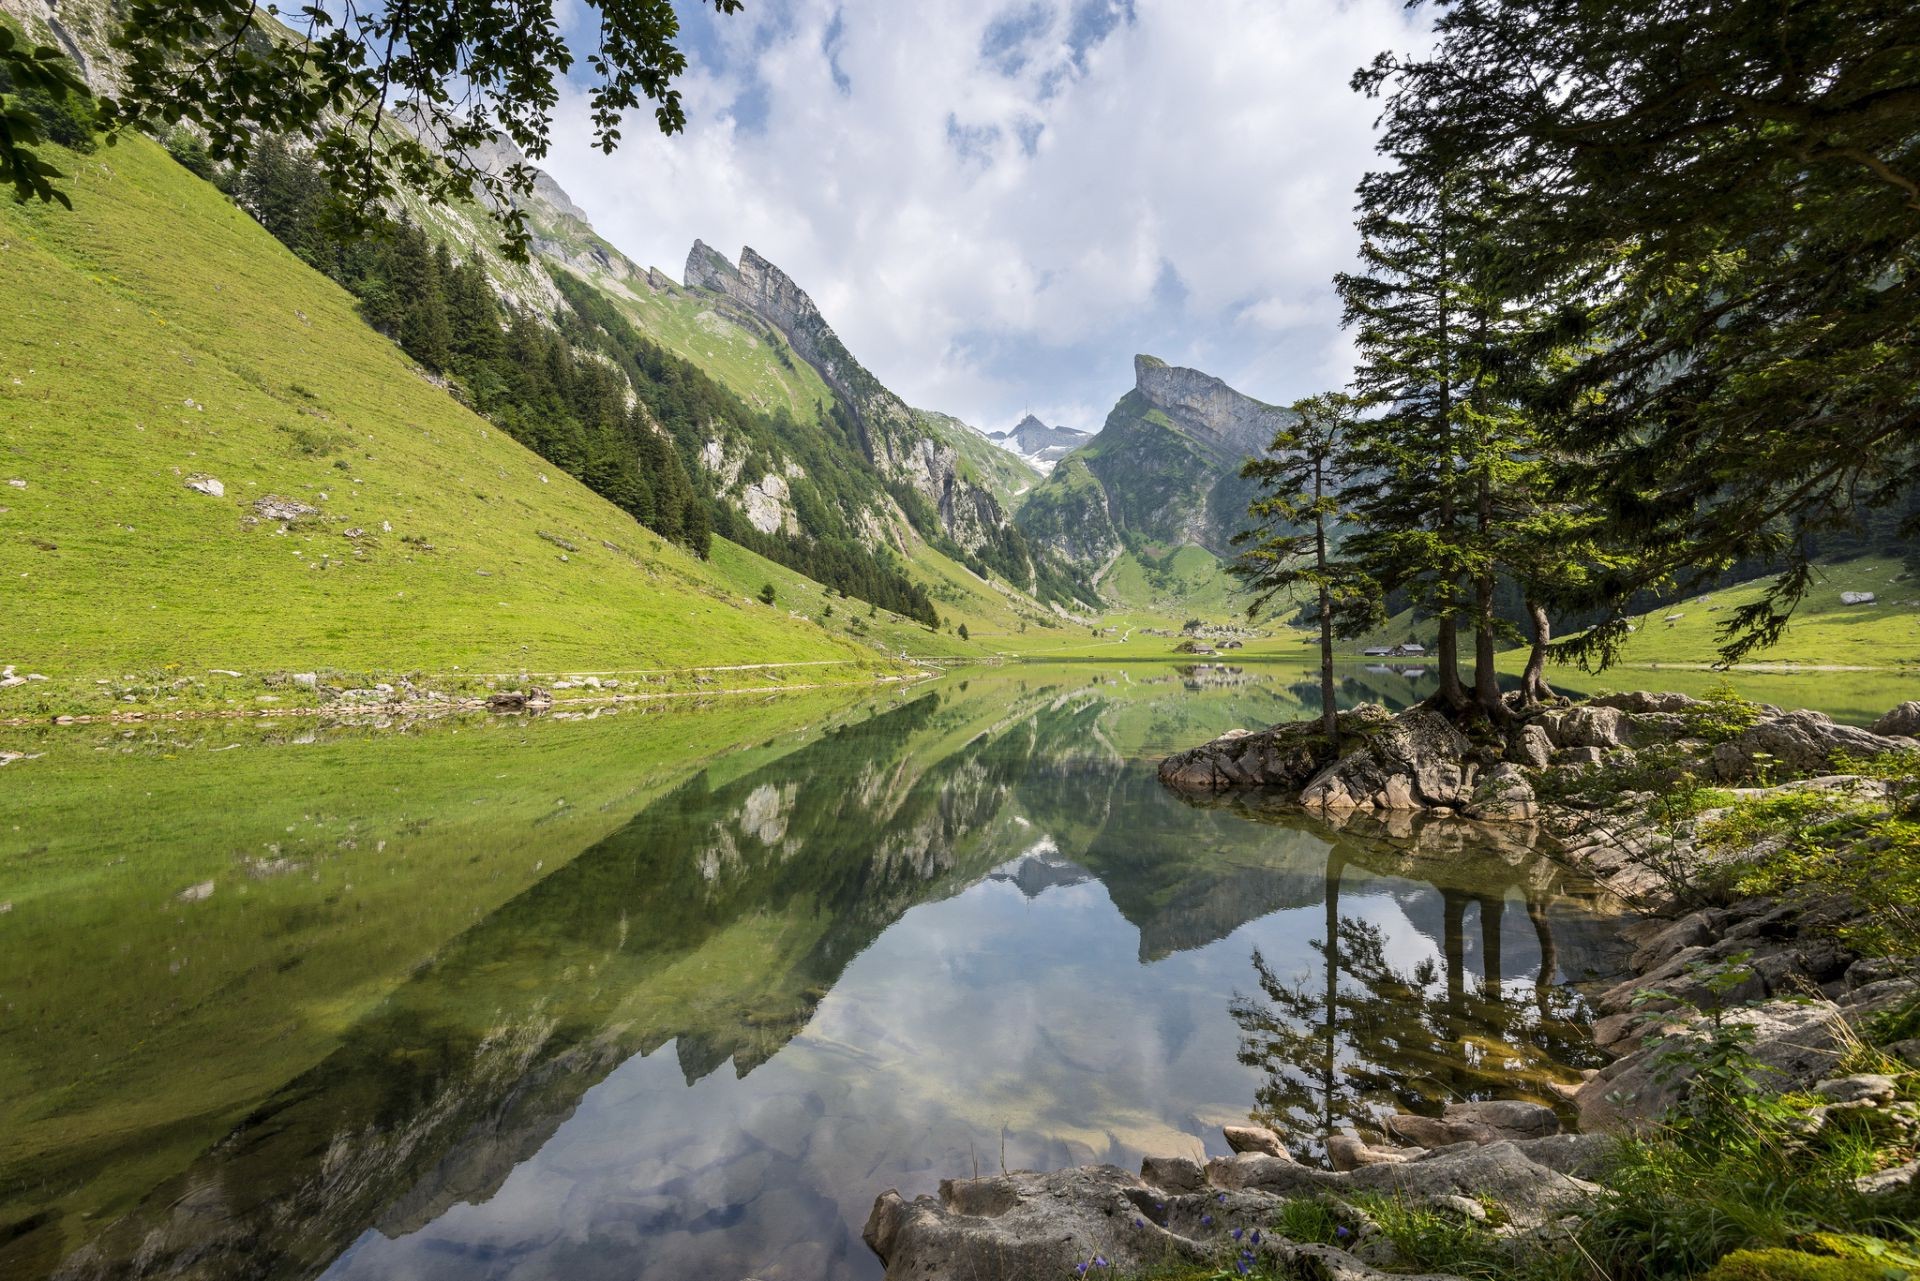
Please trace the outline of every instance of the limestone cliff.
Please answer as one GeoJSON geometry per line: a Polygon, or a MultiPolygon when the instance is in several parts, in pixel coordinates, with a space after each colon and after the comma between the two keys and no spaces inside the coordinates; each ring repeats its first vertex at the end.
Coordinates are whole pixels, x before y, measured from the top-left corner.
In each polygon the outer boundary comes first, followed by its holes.
{"type": "Polygon", "coordinates": [[[1010,521],[990,491],[963,475],[958,452],[924,428],[904,401],[875,378],[849,351],[810,298],[789,276],[751,248],[744,248],[736,265],[703,242],[695,241],[685,268],[685,287],[705,291],[772,324],[842,400],[853,418],[863,452],[887,479],[920,495],[936,515],[941,531],[971,553],[1004,544],[1010,521]]]}

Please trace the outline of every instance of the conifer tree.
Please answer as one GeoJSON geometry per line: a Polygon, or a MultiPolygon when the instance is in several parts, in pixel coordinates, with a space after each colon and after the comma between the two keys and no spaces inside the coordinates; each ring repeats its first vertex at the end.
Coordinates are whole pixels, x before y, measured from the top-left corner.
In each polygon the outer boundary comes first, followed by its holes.
{"type": "Polygon", "coordinates": [[[1344,393],[1327,393],[1298,400],[1290,407],[1296,422],[1276,433],[1264,456],[1247,461],[1240,474],[1259,483],[1261,494],[1248,508],[1254,526],[1234,537],[1237,544],[1249,544],[1232,569],[1256,595],[1247,610],[1249,618],[1257,617],[1276,597],[1305,589],[1318,607],[1323,733],[1338,743],[1334,637],[1356,635],[1377,625],[1384,615],[1379,587],[1360,565],[1340,555],[1335,540],[1338,529],[1355,515],[1342,499],[1360,491],[1347,485],[1347,445],[1356,421],[1355,402],[1344,393]]]}

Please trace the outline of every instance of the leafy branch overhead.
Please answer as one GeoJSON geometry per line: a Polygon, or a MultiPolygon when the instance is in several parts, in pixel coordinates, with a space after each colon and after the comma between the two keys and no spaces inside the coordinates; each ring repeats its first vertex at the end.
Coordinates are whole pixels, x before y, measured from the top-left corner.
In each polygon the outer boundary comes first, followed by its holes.
{"type": "MultiPolygon", "coordinates": [[[[502,139],[535,161],[549,150],[560,86],[579,61],[551,0],[420,0],[304,6],[292,15],[254,0],[132,0],[115,38],[125,88],[116,100],[99,103],[108,128],[192,125],[205,133],[212,159],[244,167],[258,140],[287,134],[307,139],[341,208],[362,217],[410,187],[441,203],[479,191],[496,210],[510,255],[524,258],[530,237],[515,200],[532,192],[536,171],[526,160],[490,167],[480,151],[502,139]]],[[[609,153],[619,145],[623,115],[650,101],[657,127],[669,135],[685,127],[685,108],[675,80],[687,67],[673,0],[589,0],[598,20],[594,46],[585,56],[595,145],[609,153]]],[[[5,176],[23,193],[57,200],[53,173],[33,151],[40,138],[14,119],[9,102],[8,132],[0,137],[5,176]]],[[[739,12],[745,0],[703,0],[721,15],[739,12]]],[[[56,91],[85,92],[69,71],[56,91]]],[[[17,76],[21,59],[10,50],[5,67],[17,76]]]]}
{"type": "Polygon", "coordinates": [[[69,198],[53,184],[66,176],[40,155],[38,150],[49,138],[40,114],[32,110],[32,98],[60,107],[87,98],[87,90],[62,52],[54,47],[29,44],[5,23],[0,23],[0,185],[12,185],[17,200],[39,199],[72,208],[69,198]]]}

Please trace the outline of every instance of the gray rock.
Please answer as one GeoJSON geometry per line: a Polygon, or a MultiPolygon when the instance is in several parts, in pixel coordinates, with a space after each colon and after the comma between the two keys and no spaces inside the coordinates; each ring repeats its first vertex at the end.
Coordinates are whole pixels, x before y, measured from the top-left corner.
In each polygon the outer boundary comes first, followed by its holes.
{"type": "MultiPolygon", "coordinates": [[[[1261,731],[1233,730],[1201,746],[1166,758],[1158,769],[1160,781],[1176,790],[1192,793],[1207,793],[1242,788],[1270,788],[1295,791],[1336,758],[1336,748],[1323,737],[1318,720],[1282,723],[1261,731]]],[[[1387,721],[1389,715],[1379,707],[1367,705],[1339,714],[1341,734],[1357,736],[1387,721]]]]}
{"type": "Polygon", "coordinates": [[[1535,791],[1525,775],[1517,765],[1504,762],[1497,765],[1477,784],[1464,812],[1469,817],[1480,821],[1529,822],[1538,818],[1539,808],[1535,791]]]}
{"type": "Polygon", "coordinates": [[[1554,745],[1551,737],[1543,725],[1528,723],[1518,728],[1509,739],[1508,760],[1535,769],[1544,769],[1550,764],[1554,745]]]}
{"type": "Polygon", "coordinates": [[[1684,712],[1698,705],[1699,700],[1683,693],[1668,691],[1631,691],[1599,695],[1589,700],[1589,706],[1612,708],[1635,714],[1684,712]]]}
{"type": "MultiPolygon", "coordinates": [[[[1767,1090],[1782,1091],[1804,1088],[1828,1076],[1844,1054],[1844,1047],[1835,1030],[1842,1013],[1832,1002],[1810,1001],[1803,1003],[1776,1002],[1729,1012],[1728,1020],[1751,1024],[1754,1029],[1753,1058],[1765,1069],[1758,1084],[1767,1090]]],[[[1574,1097],[1582,1129],[1591,1132],[1644,1129],[1684,1098],[1690,1078],[1686,1072],[1663,1072],[1662,1057],[1682,1047],[1672,1034],[1616,1060],[1583,1085],[1574,1097]]]]}
{"type": "Polygon", "coordinates": [[[294,673],[291,678],[294,684],[305,688],[317,688],[317,672],[294,673]]]}
{"type": "Polygon", "coordinates": [[[1666,964],[1680,951],[1691,948],[1703,948],[1715,940],[1708,912],[1697,911],[1667,925],[1638,947],[1632,955],[1630,963],[1635,973],[1648,973],[1666,964]]]}
{"type": "Polygon", "coordinates": [[[1268,1128],[1252,1126],[1225,1126],[1222,1131],[1223,1137],[1231,1150],[1236,1153],[1260,1153],[1291,1160],[1291,1155],[1284,1146],[1278,1135],[1268,1128]]]}
{"type": "Polygon", "coordinates": [[[1911,700],[1902,703],[1885,714],[1868,727],[1871,733],[1884,736],[1920,737],[1920,700],[1911,700]]]}
{"type": "Polygon", "coordinates": [[[1804,775],[1826,772],[1836,751],[1860,757],[1915,747],[1913,739],[1886,736],[1835,722],[1823,713],[1801,710],[1769,716],[1741,733],[1735,740],[1717,745],[1712,756],[1716,776],[1723,782],[1741,781],[1757,774],[1762,755],[1770,771],[1782,775],[1804,775]]]}
{"type": "Polygon", "coordinates": [[[1535,1139],[1559,1134],[1561,1127],[1560,1120],[1552,1109],[1541,1104],[1517,1100],[1494,1100],[1447,1104],[1443,1110],[1443,1119],[1454,1124],[1474,1126],[1488,1131],[1497,1139],[1535,1139]]]}
{"type": "Polygon", "coordinates": [[[1617,1140],[1604,1134],[1572,1134],[1563,1133],[1535,1139],[1518,1141],[1516,1145],[1528,1159],[1560,1173],[1587,1180],[1600,1180],[1611,1166],[1618,1148],[1617,1140]]]}
{"type": "Polygon", "coordinates": [[[1310,808],[1338,811],[1359,809],[1408,810],[1440,806],[1455,807],[1465,804],[1471,796],[1473,776],[1465,761],[1472,744],[1443,715],[1414,708],[1373,729],[1363,745],[1322,770],[1301,789],[1300,802],[1310,808]]]}
{"type": "Polygon", "coordinates": [[[1203,1191],[1207,1185],[1206,1176],[1201,1166],[1191,1159],[1179,1157],[1149,1157],[1143,1160],[1140,1173],[1143,1181],[1166,1192],[1175,1193],[1193,1193],[1203,1191]]]}
{"type": "Polygon", "coordinates": [[[1840,603],[1847,606],[1875,604],[1877,600],[1876,593],[1869,591],[1842,591],[1840,595],[1840,603]]]}
{"type": "Polygon", "coordinates": [[[1590,704],[1564,710],[1548,712],[1538,721],[1559,748],[1615,748],[1636,746],[1630,720],[1619,708],[1590,704]]]}
{"type": "Polygon", "coordinates": [[[1330,1163],[1336,1172],[1349,1172],[1370,1165],[1401,1163],[1408,1159],[1408,1153],[1392,1149],[1378,1149],[1371,1147],[1353,1135],[1337,1134],[1326,1138],[1326,1148],[1330,1163]]]}
{"type": "Polygon", "coordinates": [[[187,477],[184,483],[187,488],[206,495],[216,497],[224,497],[225,491],[224,484],[213,476],[203,473],[193,473],[187,477]]]}
{"type": "Polygon", "coordinates": [[[1876,1106],[1891,1102],[1897,1093],[1897,1084],[1893,1077],[1877,1074],[1857,1074],[1816,1083],[1813,1092],[1829,1104],[1876,1106]]]}
{"type": "Polygon", "coordinates": [[[1900,1166],[1856,1178],[1854,1185],[1857,1191],[1870,1197],[1888,1197],[1910,1193],[1920,1184],[1920,1158],[1900,1166]]]}
{"type": "Polygon", "coordinates": [[[261,518],[275,521],[288,522],[318,514],[318,509],[304,502],[278,495],[266,495],[254,501],[253,510],[261,518]]]}

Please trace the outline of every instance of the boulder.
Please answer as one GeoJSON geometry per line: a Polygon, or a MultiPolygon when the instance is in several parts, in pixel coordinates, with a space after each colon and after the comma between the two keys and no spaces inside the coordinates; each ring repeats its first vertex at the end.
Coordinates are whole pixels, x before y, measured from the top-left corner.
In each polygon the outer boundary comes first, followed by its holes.
{"type": "MultiPolygon", "coordinates": [[[[1179,791],[1202,794],[1242,788],[1273,788],[1294,792],[1336,757],[1336,747],[1322,735],[1319,720],[1282,723],[1261,731],[1233,730],[1203,745],[1166,758],[1157,771],[1162,783],[1179,791]]],[[[1369,705],[1339,713],[1340,734],[1357,736],[1389,718],[1383,709],[1369,705]]]]}
{"type": "MultiPolygon", "coordinates": [[[[1846,1051],[1836,1029],[1842,1016],[1839,1008],[1827,1000],[1801,1003],[1774,1002],[1729,1012],[1728,1020],[1748,1023],[1754,1028],[1753,1057],[1765,1069],[1758,1084],[1771,1092],[1803,1089],[1828,1076],[1846,1051]]],[[[1663,1060],[1681,1047],[1677,1032],[1615,1060],[1581,1087],[1574,1099],[1583,1131],[1640,1130],[1655,1124],[1665,1112],[1684,1099],[1691,1074],[1668,1071],[1663,1060]]]]}
{"type": "Polygon", "coordinates": [[[1371,1147],[1353,1135],[1337,1134],[1326,1139],[1326,1148],[1330,1164],[1336,1172],[1349,1172],[1368,1165],[1400,1163],[1406,1161],[1410,1154],[1397,1149],[1379,1149],[1371,1147]]]}
{"type": "Polygon", "coordinates": [[[1920,700],[1911,700],[1902,703],[1875,721],[1869,728],[1869,733],[1884,736],[1920,737],[1920,700]]]}
{"type": "Polygon", "coordinates": [[[253,508],[258,517],[269,520],[287,522],[318,514],[318,509],[304,502],[278,495],[266,495],[254,501],[253,508]]]}
{"type": "Polygon", "coordinates": [[[1847,606],[1875,604],[1877,600],[1876,593],[1869,591],[1842,591],[1840,595],[1840,603],[1847,606]]]}
{"type": "Polygon", "coordinates": [[[1887,736],[1835,722],[1823,713],[1799,710],[1766,717],[1729,742],[1718,744],[1713,751],[1713,766],[1718,780],[1733,783],[1758,774],[1762,756],[1769,771],[1794,776],[1826,772],[1836,751],[1862,757],[1915,747],[1912,738],[1887,736]]]}
{"type": "Polygon", "coordinates": [[[1630,718],[1618,708],[1595,704],[1591,704],[1547,713],[1537,720],[1558,748],[1604,748],[1635,747],[1630,718]]]}
{"type": "Polygon", "coordinates": [[[1668,714],[1684,712],[1698,705],[1699,700],[1683,693],[1668,691],[1632,691],[1598,695],[1587,701],[1590,707],[1607,707],[1634,714],[1664,713],[1668,714]]]}
{"type": "Polygon", "coordinates": [[[1443,1110],[1443,1119],[1451,1123],[1475,1126],[1491,1134],[1494,1139],[1536,1139],[1558,1134],[1561,1129],[1559,1117],[1551,1108],[1541,1104],[1518,1100],[1490,1100],[1474,1102],[1450,1103],[1443,1110]]]}
{"type": "Polygon", "coordinates": [[[1892,1102],[1897,1092],[1897,1084],[1893,1077],[1877,1074],[1858,1074],[1819,1082],[1812,1092],[1828,1104],[1843,1106],[1877,1106],[1892,1102]]]}
{"type": "Polygon", "coordinates": [[[1529,822],[1537,818],[1539,810],[1536,794],[1531,784],[1517,765],[1503,761],[1479,781],[1464,811],[1467,816],[1480,821],[1529,822]]]}
{"type": "Polygon", "coordinates": [[[1400,810],[1463,806],[1471,797],[1474,770],[1465,760],[1473,745],[1443,715],[1422,709],[1413,709],[1375,727],[1361,746],[1317,773],[1300,792],[1300,803],[1311,808],[1338,811],[1359,809],[1400,810]]]}
{"type": "Polygon", "coordinates": [[[1551,736],[1543,726],[1532,722],[1519,727],[1510,737],[1507,755],[1510,761],[1534,769],[1544,769],[1550,764],[1554,747],[1551,736]]]}
{"type": "Polygon", "coordinates": [[[1140,1173],[1143,1181],[1168,1193],[1202,1192],[1207,1186],[1206,1176],[1201,1166],[1191,1159],[1179,1157],[1149,1157],[1143,1160],[1140,1173]]]}
{"type": "Polygon", "coordinates": [[[224,497],[225,491],[224,484],[213,476],[203,473],[193,473],[186,478],[184,485],[191,490],[213,497],[224,497]]]}
{"type": "Polygon", "coordinates": [[[1222,1131],[1225,1141],[1234,1153],[1259,1153],[1291,1160],[1291,1155],[1284,1146],[1278,1135],[1268,1128],[1252,1126],[1225,1126],[1222,1131]]]}
{"type": "Polygon", "coordinates": [[[1600,1180],[1614,1161],[1619,1142],[1610,1136],[1594,1133],[1569,1134],[1561,1133],[1535,1139],[1517,1141],[1516,1145],[1529,1160],[1565,1175],[1588,1180],[1600,1180]]]}

